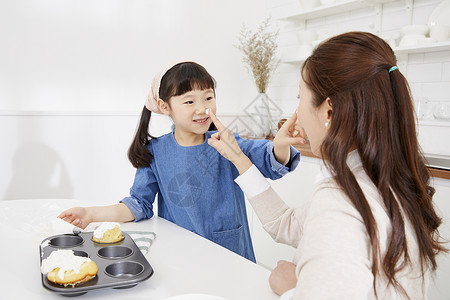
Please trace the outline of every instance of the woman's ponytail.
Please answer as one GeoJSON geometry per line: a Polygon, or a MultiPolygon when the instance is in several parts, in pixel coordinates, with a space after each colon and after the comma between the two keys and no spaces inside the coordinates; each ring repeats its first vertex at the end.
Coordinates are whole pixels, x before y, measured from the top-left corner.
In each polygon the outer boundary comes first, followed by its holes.
{"type": "Polygon", "coordinates": [[[142,111],[141,116],[136,134],[129,148],[128,153],[128,157],[132,165],[137,168],[149,167],[151,160],[153,157],[147,147],[149,143],[150,139],[154,139],[156,137],[151,136],[149,132],[149,126],[151,115],[151,111],[144,106],[142,111]]]}

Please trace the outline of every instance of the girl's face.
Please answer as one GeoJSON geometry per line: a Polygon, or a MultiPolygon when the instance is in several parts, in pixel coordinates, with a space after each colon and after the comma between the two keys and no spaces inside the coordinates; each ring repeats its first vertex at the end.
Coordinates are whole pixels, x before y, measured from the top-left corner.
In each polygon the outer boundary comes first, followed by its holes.
{"type": "Polygon", "coordinates": [[[319,157],[321,157],[320,148],[326,136],[331,123],[331,101],[328,99],[323,102],[318,108],[313,103],[313,94],[302,78],[301,78],[299,94],[300,100],[297,111],[297,125],[305,130],[307,136],[310,142],[312,152],[319,157]]]}
{"type": "Polygon", "coordinates": [[[216,103],[214,89],[199,90],[195,89],[182,95],[171,97],[167,109],[168,114],[172,119],[175,125],[176,131],[179,134],[189,134],[202,135],[207,131],[210,126],[212,121],[206,113],[206,109],[210,109],[216,114],[216,103]]]}

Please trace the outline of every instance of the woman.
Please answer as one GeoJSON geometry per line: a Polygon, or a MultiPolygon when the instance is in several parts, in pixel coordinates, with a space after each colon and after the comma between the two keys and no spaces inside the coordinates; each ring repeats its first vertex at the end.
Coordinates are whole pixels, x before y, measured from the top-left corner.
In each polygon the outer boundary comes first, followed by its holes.
{"type": "Polygon", "coordinates": [[[212,118],[220,133],[212,136],[208,143],[235,164],[241,175],[236,180],[246,194],[265,228],[276,241],[288,244],[297,248],[293,263],[282,261],[273,271],[269,281],[274,292],[287,298],[302,299],[426,299],[430,272],[436,270],[436,255],[445,249],[440,243],[437,229],[442,222],[433,208],[432,199],[435,190],[429,185],[429,175],[416,137],[414,109],[407,81],[397,68],[395,55],[386,42],[373,34],[361,32],[350,32],[332,38],[317,47],[304,64],[301,71],[300,96],[297,119],[294,115],[280,130],[276,138],[293,134],[294,126],[309,138],[312,152],[323,159],[325,166],[310,201],[302,208],[289,208],[270,187],[245,155],[234,144],[226,143],[230,134],[217,119],[212,118]]]}

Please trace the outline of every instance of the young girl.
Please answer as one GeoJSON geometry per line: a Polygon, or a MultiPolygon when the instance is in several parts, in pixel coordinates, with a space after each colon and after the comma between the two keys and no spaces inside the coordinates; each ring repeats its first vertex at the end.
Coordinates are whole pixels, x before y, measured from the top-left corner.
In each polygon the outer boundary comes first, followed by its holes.
{"type": "MultiPolygon", "coordinates": [[[[158,194],[158,215],[225,247],[255,262],[249,230],[243,193],[234,180],[239,174],[237,168],[206,143],[213,133],[207,130],[212,123],[207,111],[216,112],[215,82],[211,75],[199,64],[192,62],[183,62],[175,65],[155,77],[152,84],[152,88],[142,112],[140,123],[135,137],[128,154],[130,161],[137,170],[134,183],[130,190],[130,196],[123,199],[119,204],[103,207],[72,208],[61,213],[59,217],[84,229],[90,222],[107,221],[116,221],[123,222],[147,219],[153,216],[153,202],[158,194]],[[152,112],[170,116],[174,123],[175,131],[157,138],[150,136],[148,126],[152,112]]],[[[237,142],[242,150],[265,176],[276,180],[291,171],[297,166],[301,154],[290,146],[291,141],[280,136],[272,142],[265,140],[245,140],[235,135],[237,142]]]]}

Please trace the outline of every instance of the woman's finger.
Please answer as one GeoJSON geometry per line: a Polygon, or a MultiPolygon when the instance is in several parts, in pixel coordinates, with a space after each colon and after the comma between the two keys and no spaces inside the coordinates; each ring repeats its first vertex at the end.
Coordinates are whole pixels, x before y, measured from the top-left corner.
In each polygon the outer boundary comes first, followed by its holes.
{"type": "Polygon", "coordinates": [[[297,114],[295,113],[283,124],[282,129],[284,130],[288,130],[288,132],[290,128],[294,127],[297,119],[297,114]]]}
{"type": "Polygon", "coordinates": [[[296,124],[295,128],[296,134],[297,132],[296,137],[303,137],[301,138],[306,139],[306,132],[301,124],[296,124]]]}

